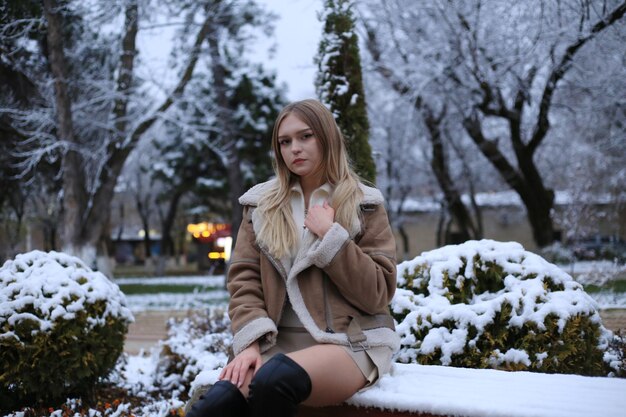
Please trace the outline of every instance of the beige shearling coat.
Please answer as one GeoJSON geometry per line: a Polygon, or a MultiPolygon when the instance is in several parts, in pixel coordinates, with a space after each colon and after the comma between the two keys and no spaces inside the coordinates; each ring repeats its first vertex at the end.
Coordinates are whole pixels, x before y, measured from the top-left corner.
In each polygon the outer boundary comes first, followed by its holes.
{"type": "MultiPolygon", "coordinates": [[[[256,233],[264,220],[261,213],[255,209],[259,200],[272,185],[271,181],[254,186],[238,200],[244,207],[243,220],[239,230],[237,242],[231,258],[227,287],[230,294],[229,314],[234,335],[233,348],[235,356],[255,341],[259,341],[262,353],[276,344],[277,328],[287,295],[300,321],[317,342],[349,345],[347,330],[353,317],[365,318],[375,315],[389,319],[389,304],[396,288],[396,254],[395,241],[388,220],[382,195],[377,189],[361,185],[364,195],[361,205],[362,219],[360,230],[350,232],[335,222],[322,240],[314,237],[301,244],[293,261],[274,258],[256,242],[256,233]]],[[[387,346],[396,352],[399,347],[399,337],[391,327],[373,326],[363,331],[370,346],[387,346]]]]}

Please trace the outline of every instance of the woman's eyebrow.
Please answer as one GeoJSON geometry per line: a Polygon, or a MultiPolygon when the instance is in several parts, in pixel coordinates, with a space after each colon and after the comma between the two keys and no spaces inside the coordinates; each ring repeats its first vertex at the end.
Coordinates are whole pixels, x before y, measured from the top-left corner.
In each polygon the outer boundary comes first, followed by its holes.
{"type": "MultiPolygon", "coordinates": [[[[308,131],[312,131],[312,129],[310,128],[304,128],[306,129],[302,129],[294,133],[296,134],[296,135],[304,133],[308,131]]],[[[282,135],[278,136],[279,139],[284,138],[289,138],[289,135],[282,135]]]]}

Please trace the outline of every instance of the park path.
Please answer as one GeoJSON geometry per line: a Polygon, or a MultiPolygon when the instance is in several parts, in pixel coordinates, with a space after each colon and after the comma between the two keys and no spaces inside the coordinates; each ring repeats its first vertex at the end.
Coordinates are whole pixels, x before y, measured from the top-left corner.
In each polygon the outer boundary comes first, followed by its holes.
{"type": "Polygon", "coordinates": [[[601,310],[600,313],[604,326],[614,332],[621,329],[623,335],[626,336],[626,309],[612,309],[610,310],[601,310]]]}
{"type": "Polygon", "coordinates": [[[167,338],[167,323],[170,318],[183,318],[190,314],[191,311],[185,310],[155,310],[151,311],[134,312],[135,322],[130,324],[126,338],[124,347],[124,351],[129,354],[136,355],[143,349],[146,353],[150,351],[150,348],[155,346],[159,340],[163,340],[167,338]]]}
{"type": "MultiPolygon", "coordinates": [[[[124,349],[128,354],[137,355],[143,348],[144,352],[149,352],[151,347],[155,347],[159,340],[164,340],[167,336],[167,321],[171,318],[183,318],[191,312],[184,310],[172,310],[160,311],[146,311],[133,313],[136,321],[129,326],[129,331],[126,338],[124,349]]],[[[623,332],[626,332],[626,309],[617,309],[613,310],[604,310],[600,312],[604,326],[611,330],[616,331],[621,328],[623,332]]]]}

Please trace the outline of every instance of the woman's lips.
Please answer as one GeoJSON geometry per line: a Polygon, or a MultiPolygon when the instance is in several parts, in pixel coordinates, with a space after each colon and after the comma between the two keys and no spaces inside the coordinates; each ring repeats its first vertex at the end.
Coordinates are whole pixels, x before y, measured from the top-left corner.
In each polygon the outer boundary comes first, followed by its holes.
{"type": "Polygon", "coordinates": [[[297,160],[296,158],[293,162],[293,164],[298,164],[306,161],[304,160],[306,159],[302,159],[298,158],[297,160]]]}

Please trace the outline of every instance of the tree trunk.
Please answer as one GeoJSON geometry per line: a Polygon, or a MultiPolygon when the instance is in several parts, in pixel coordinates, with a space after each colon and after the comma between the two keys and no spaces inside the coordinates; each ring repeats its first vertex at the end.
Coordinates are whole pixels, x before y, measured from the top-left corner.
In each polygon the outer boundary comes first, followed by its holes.
{"type": "Polygon", "coordinates": [[[142,217],[142,223],[144,231],[144,249],[145,263],[147,264],[150,260],[152,257],[151,247],[150,228],[149,222],[146,218],[142,217]]]}
{"type": "Polygon", "coordinates": [[[544,247],[553,243],[557,238],[553,224],[551,213],[554,206],[554,191],[546,189],[538,185],[529,185],[530,190],[518,192],[527,210],[527,216],[532,228],[534,240],[539,247],[544,247]]]}
{"type": "Polygon", "coordinates": [[[445,244],[446,237],[448,233],[450,221],[450,217],[449,210],[447,209],[445,201],[441,205],[440,216],[437,224],[436,237],[436,246],[439,247],[444,246],[445,244]]]}
{"type": "Polygon", "coordinates": [[[109,249],[111,245],[110,232],[110,223],[107,222],[102,228],[102,232],[97,244],[96,249],[96,269],[110,279],[113,278],[113,264],[109,255],[109,249]]]}
{"type": "Polygon", "coordinates": [[[229,185],[229,199],[231,206],[231,225],[232,247],[234,248],[240,224],[242,220],[242,208],[238,201],[239,197],[243,194],[244,190],[239,158],[236,149],[229,159],[228,175],[229,185]]]}
{"type": "MultiPolygon", "coordinates": [[[[10,250],[10,257],[12,258],[20,252],[19,245],[22,240],[22,229],[25,212],[25,208],[27,201],[29,198],[29,193],[22,188],[17,188],[9,195],[8,202],[11,209],[16,218],[12,228],[10,228],[11,222],[7,222],[7,231],[6,235],[10,250]]],[[[30,240],[30,233],[27,232],[26,238],[30,240]]],[[[30,251],[29,245],[26,245],[26,251],[30,251]]]]}
{"type": "MultiPolygon", "coordinates": [[[[456,156],[462,165],[462,170],[464,178],[467,182],[468,186],[468,191],[470,202],[468,210],[472,215],[474,230],[474,239],[482,239],[484,232],[482,211],[477,202],[476,197],[476,190],[474,178],[469,165],[466,160],[467,156],[458,146],[456,146],[454,141],[450,139],[449,143],[451,147],[455,152],[456,156]]],[[[447,129],[443,130],[447,132],[447,129]]]]}
{"type": "Polygon", "coordinates": [[[532,229],[535,242],[540,248],[553,243],[555,235],[551,213],[554,206],[554,195],[553,191],[545,187],[531,157],[524,154],[524,150],[520,148],[516,151],[520,168],[519,172],[512,166],[498,148],[495,142],[487,139],[482,132],[482,127],[477,115],[475,114],[464,121],[464,125],[468,133],[480,150],[496,169],[507,184],[517,192],[526,208],[528,219],[532,229]]]}
{"type": "Polygon", "coordinates": [[[244,190],[239,153],[236,143],[239,139],[234,136],[232,124],[231,110],[226,92],[228,88],[226,80],[226,71],[222,63],[223,59],[220,52],[217,36],[214,32],[208,37],[208,41],[211,58],[211,66],[213,77],[213,86],[217,96],[216,103],[218,107],[217,113],[218,115],[217,119],[222,122],[221,130],[220,134],[226,144],[225,149],[227,157],[226,166],[229,189],[228,194],[231,207],[231,228],[232,244],[234,248],[236,242],[238,230],[242,219],[242,208],[238,201],[239,197],[243,194],[244,190]]]}
{"type": "Polygon", "coordinates": [[[82,235],[84,209],[87,198],[85,191],[81,169],[82,159],[77,149],[79,145],[74,135],[72,118],[71,101],[68,89],[67,80],[69,76],[68,67],[64,53],[63,30],[63,21],[59,3],[55,0],[44,0],[44,12],[47,22],[47,38],[50,68],[54,79],[55,100],[57,124],[57,134],[60,142],[66,144],[62,167],[63,188],[64,192],[62,208],[63,218],[61,230],[62,240],[62,250],[72,255],[89,256],[82,259],[90,266],[95,266],[95,241],[86,242],[82,235]],[[87,246],[84,251],[79,249],[83,244],[87,246]]]}
{"type": "Polygon", "coordinates": [[[409,236],[404,226],[404,224],[400,224],[397,228],[399,234],[401,239],[402,245],[402,261],[409,259],[410,246],[409,245],[409,236]]]}
{"type": "Polygon", "coordinates": [[[482,237],[474,223],[470,214],[461,199],[461,195],[458,190],[449,172],[446,157],[442,135],[441,124],[445,111],[438,117],[434,117],[431,110],[426,108],[426,106],[421,106],[421,111],[429,134],[428,137],[432,145],[432,150],[431,167],[444,196],[445,202],[445,206],[449,213],[458,231],[453,241],[449,232],[444,233],[445,238],[444,243],[446,244],[463,242],[472,239],[478,239],[482,237]]]}
{"type": "MultiPolygon", "coordinates": [[[[151,210],[149,197],[142,198],[141,189],[139,189],[135,195],[136,199],[136,205],[138,213],[141,219],[142,224],[144,231],[144,250],[146,264],[152,257],[151,245],[150,238],[150,216],[151,210]]],[[[139,177],[138,180],[138,184],[141,184],[139,177]]]]}
{"type": "Polygon", "coordinates": [[[162,233],[161,240],[161,254],[157,263],[156,272],[157,275],[163,275],[165,272],[165,268],[169,257],[174,255],[174,248],[173,239],[171,235],[172,228],[175,220],[179,202],[183,195],[183,191],[177,191],[172,196],[169,202],[166,213],[161,215],[161,229],[162,233]]]}

